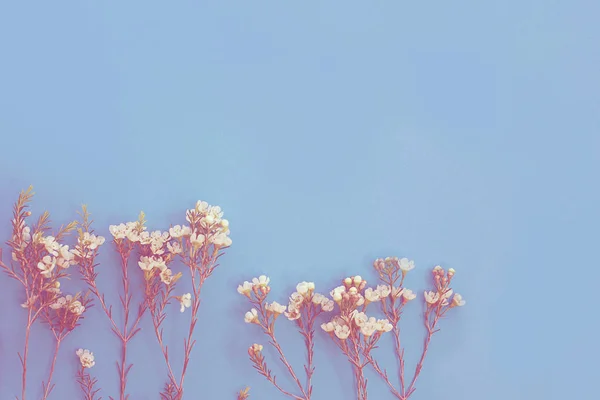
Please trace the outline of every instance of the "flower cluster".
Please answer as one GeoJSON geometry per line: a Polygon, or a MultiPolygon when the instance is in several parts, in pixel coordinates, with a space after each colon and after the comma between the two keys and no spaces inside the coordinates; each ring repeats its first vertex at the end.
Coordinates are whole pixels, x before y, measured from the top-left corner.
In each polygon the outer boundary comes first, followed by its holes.
{"type": "Polygon", "coordinates": [[[323,295],[315,292],[315,283],[303,281],[297,284],[296,291],[291,294],[287,307],[275,301],[268,302],[267,297],[271,290],[269,285],[270,279],[264,275],[238,285],[237,292],[247,297],[254,307],[244,314],[244,319],[246,323],[259,325],[262,329],[264,334],[270,338],[270,343],[279,354],[281,360],[300,391],[300,395],[292,395],[277,384],[269,369],[262,353],[262,345],[255,344],[249,348],[248,352],[251,361],[259,373],[264,376],[282,393],[300,399],[309,400],[312,392],[312,385],[311,381],[314,371],[314,367],[312,363],[314,351],[314,326],[317,316],[323,312],[332,311],[334,307],[334,302],[323,295]],[[274,323],[280,314],[284,315],[296,324],[305,341],[308,361],[304,368],[307,376],[307,382],[305,386],[300,383],[293,368],[286,359],[282,349],[275,338],[274,323]]]}
{"type": "MultiPolygon", "coordinates": [[[[296,321],[305,338],[308,351],[308,364],[305,369],[309,375],[314,369],[312,365],[312,324],[316,315],[323,311],[338,311],[327,321],[322,323],[321,327],[341,350],[351,364],[355,377],[357,399],[367,400],[367,382],[363,368],[371,365],[375,371],[388,385],[393,395],[400,400],[406,400],[415,390],[415,382],[420,372],[431,337],[437,330],[437,322],[448,310],[466,304],[461,295],[453,293],[450,284],[455,273],[451,267],[447,273],[439,265],[433,269],[434,289],[423,292],[427,310],[425,314],[427,331],[426,345],[412,381],[405,381],[404,364],[404,350],[400,346],[400,332],[398,325],[403,308],[417,297],[415,293],[403,285],[408,272],[415,268],[415,262],[406,258],[389,257],[375,260],[374,265],[380,281],[374,287],[368,287],[365,279],[358,275],[347,277],[330,292],[331,299],[314,292],[315,287],[313,282],[302,282],[297,285],[295,292],[291,295],[287,306],[274,302],[269,303],[264,300],[270,291],[269,278],[264,275],[238,286],[238,292],[247,297],[254,306],[244,317],[245,322],[259,325],[270,338],[270,343],[280,352],[281,360],[287,365],[273,334],[273,322],[282,312],[290,321],[296,321]],[[397,389],[388,379],[388,373],[380,367],[372,353],[384,332],[394,335],[395,353],[400,363],[401,388],[397,389]],[[371,316],[379,310],[383,317],[371,316]]],[[[255,368],[268,379],[284,394],[297,399],[310,399],[311,390],[303,390],[300,395],[288,393],[277,385],[266,366],[261,345],[255,344],[248,349],[248,353],[255,368]]],[[[287,370],[295,378],[292,367],[287,370]]]]}
{"type": "Polygon", "coordinates": [[[186,219],[189,225],[175,225],[166,230],[148,231],[145,224],[145,215],[141,213],[138,221],[112,225],[108,228],[123,260],[128,258],[131,251],[135,248],[139,256],[137,263],[144,275],[144,309],[150,312],[156,337],[163,353],[169,374],[169,380],[160,396],[164,399],[178,399],[182,396],[184,376],[193,344],[191,340],[199,305],[199,295],[204,282],[217,266],[216,262],[225,248],[231,245],[229,223],[223,216],[221,208],[199,200],[194,208],[186,211],[186,219]],[[163,342],[161,326],[166,317],[166,307],[172,299],[178,300],[181,312],[190,307],[193,313],[188,341],[185,347],[184,366],[181,379],[177,381],[172,372],[167,347],[163,342]],[[193,287],[193,293],[187,293],[180,296],[173,295],[177,281],[183,277],[182,272],[174,273],[171,265],[177,260],[189,268],[193,287]]]}
{"type": "Polygon", "coordinates": [[[84,368],[92,368],[95,364],[95,359],[93,353],[86,349],[78,349],[75,354],[79,357],[81,365],[84,368]]]}

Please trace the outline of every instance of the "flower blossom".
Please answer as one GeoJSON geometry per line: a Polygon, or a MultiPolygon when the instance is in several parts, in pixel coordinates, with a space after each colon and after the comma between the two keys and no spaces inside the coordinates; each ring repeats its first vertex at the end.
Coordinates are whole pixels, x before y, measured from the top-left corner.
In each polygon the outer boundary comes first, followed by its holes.
{"type": "Polygon", "coordinates": [[[76,351],[76,355],[79,357],[81,364],[83,368],[90,368],[94,366],[95,364],[94,357],[93,353],[86,349],[87,350],[81,349],[80,349],[76,351]]]}
{"type": "Polygon", "coordinates": [[[344,340],[348,338],[350,334],[350,328],[346,325],[335,324],[334,331],[335,334],[339,339],[344,340]]]}
{"type": "Polygon", "coordinates": [[[254,308],[253,307],[250,311],[246,312],[244,318],[246,323],[258,323],[258,314],[256,309],[254,308]]]}
{"type": "Polygon", "coordinates": [[[238,293],[244,295],[249,296],[250,293],[253,287],[253,284],[250,282],[246,281],[242,284],[240,286],[239,284],[237,289],[238,293]]]}
{"type": "Polygon", "coordinates": [[[416,298],[416,294],[414,294],[412,290],[408,289],[403,289],[403,294],[402,292],[403,300],[407,302],[415,299],[416,298]]]}
{"type": "Polygon", "coordinates": [[[182,253],[182,248],[179,242],[167,242],[167,247],[168,251],[172,254],[178,254],[182,253]]]}
{"type": "Polygon", "coordinates": [[[42,258],[42,260],[37,265],[38,269],[41,271],[41,275],[46,278],[50,277],[56,265],[56,258],[48,255],[47,255],[42,258]]]}
{"type": "Polygon", "coordinates": [[[185,308],[189,308],[191,305],[191,293],[187,293],[179,297],[178,298],[181,307],[179,311],[183,313],[185,310],[185,308]]]}
{"type": "Polygon", "coordinates": [[[431,305],[433,305],[437,303],[440,299],[440,297],[439,293],[435,293],[431,291],[427,292],[424,292],[424,296],[427,303],[431,305]]]}
{"type": "Polygon", "coordinates": [[[252,281],[253,285],[256,287],[267,287],[271,279],[264,275],[262,275],[257,278],[253,278],[252,281]]]}
{"type": "Polygon", "coordinates": [[[161,281],[166,284],[168,285],[172,283],[173,279],[172,269],[166,268],[165,269],[161,271],[160,276],[161,281]]]}
{"type": "Polygon", "coordinates": [[[414,269],[415,265],[414,266],[414,261],[410,260],[407,258],[403,258],[399,260],[399,267],[401,270],[403,274],[413,269],[414,269]]]}
{"type": "Polygon", "coordinates": [[[286,306],[280,304],[275,301],[272,301],[274,302],[268,304],[265,306],[266,310],[276,315],[278,315],[286,311],[286,306]]]}
{"type": "Polygon", "coordinates": [[[460,294],[456,293],[453,298],[451,305],[451,307],[459,306],[463,306],[467,303],[466,302],[460,294]]]}
{"type": "Polygon", "coordinates": [[[191,229],[189,226],[185,226],[175,225],[175,226],[169,229],[169,233],[172,238],[178,238],[191,235],[191,229]]]}
{"type": "Polygon", "coordinates": [[[311,291],[315,289],[315,284],[312,282],[308,282],[304,281],[299,283],[296,288],[297,292],[303,295],[308,294],[310,290],[311,291]]]}

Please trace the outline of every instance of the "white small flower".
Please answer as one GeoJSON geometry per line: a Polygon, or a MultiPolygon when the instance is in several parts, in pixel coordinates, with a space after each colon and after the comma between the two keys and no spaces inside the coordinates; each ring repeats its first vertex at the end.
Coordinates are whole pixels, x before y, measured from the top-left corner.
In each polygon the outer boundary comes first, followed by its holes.
{"type": "Polygon", "coordinates": [[[182,248],[179,242],[168,242],[167,244],[167,248],[170,253],[173,254],[178,254],[182,253],[182,248]]]}
{"type": "Polygon", "coordinates": [[[41,241],[44,245],[47,252],[54,256],[58,256],[58,251],[61,245],[57,242],[53,236],[48,236],[46,237],[41,238],[41,241]]]}
{"type": "Polygon", "coordinates": [[[388,332],[392,330],[394,328],[393,327],[389,322],[387,319],[381,319],[377,320],[377,330],[381,332],[388,332]]]}
{"type": "Polygon", "coordinates": [[[173,279],[172,269],[166,268],[165,269],[161,271],[160,276],[161,281],[167,285],[171,284],[173,279]]]}
{"type": "Polygon", "coordinates": [[[228,237],[226,232],[220,232],[211,237],[211,242],[215,245],[221,247],[227,247],[231,246],[232,242],[232,240],[229,236],[228,237]]]}
{"type": "Polygon", "coordinates": [[[355,323],[358,327],[360,327],[365,324],[368,320],[368,319],[367,315],[363,312],[359,312],[355,309],[351,314],[352,317],[355,323]]]}
{"type": "Polygon", "coordinates": [[[85,308],[80,301],[76,300],[69,305],[69,312],[70,310],[73,314],[80,315],[85,311],[85,308]]]}
{"type": "Polygon", "coordinates": [[[428,292],[424,292],[424,296],[427,303],[432,305],[437,303],[440,299],[440,297],[439,293],[435,293],[435,292],[430,291],[428,292]]]}
{"type": "Polygon", "coordinates": [[[191,293],[186,293],[179,298],[180,306],[181,306],[180,311],[181,312],[183,313],[185,310],[185,308],[189,308],[191,305],[191,293]]]}
{"type": "Polygon", "coordinates": [[[311,286],[314,290],[314,283],[311,283],[304,281],[298,284],[296,288],[297,292],[303,295],[307,294],[309,291],[311,286]]]}
{"type": "Polygon", "coordinates": [[[330,294],[332,297],[334,301],[339,302],[342,300],[342,294],[346,292],[346,288],[343,286],[338,286],[330,292],[330,294]]]}
{"type": "Polygon", "coordinates": [[[258,323],[258,313],[256,309],[254,308],[251,309],[251,310],[245,313],[244,319],[246,323],[258,323]]]}
{"type": "Polygon", "coordinates": [[[391,289],[389,285],[378,285],[376,289],[379,294],[381,298],[385,298],[389,296],[391,292],[391,289]]]}
{"type": "Polygon", "coordinates": [[[314,293],[312,297],[312,303],[317,304],[317,305],[322,303],[326,299],[324,295],[318,293],[314,293]]]}
{"type": "Polygon", "coordinates": [[[406,301],[410,301],[415,299],[416,298],[416,294],[411,291],[413,290],[407,289],[403,289],[403,294],[402,292],[403,300],[406,301]]]}
{"type": "Polygon", "coordinates": [[[190,236],[190,242],[194,247],[199,248],[204,243],[206,238],[203,234],[195,232],[193,232],[190,236]]]}
{"type": "Polygon", "coordinates": [[[365,299],[370,302],[376,302],[381,300],[380,293],[372,288],[367,288],[364,295],[365,299]]]}
{"type": "Polygon", "coordinates": [[[181,226],[179,225],[175,225],[175,226],[170,228],[169,231],[169,233],[172,238],[178,238],[182,236],[183,236],[183,230],[181,226]]]}
{"type": "Polygon", "coordinates": [[[266,305],[266,309],[274,314],[278,315],[286,311],[286,306],[280,304],[274,301],[271,303],[266,305]]]}
{"type": "Polygon", "coordinates": [[[453,298],[452,302],[451,307],[459,306],[463,306],[467,303],[466,302],[460,294],[456,293],[453,298]]]}
{"type": "Polygon", "coordinates": [[[248,296],[252,290],[253,286],[253,285],[251,282],[245,281],[243,284],[239,285],[237,289],[238,293],[244,295],[248,296]]]}
{"type": "Polygon", "coordinates": [[[403,258],[399,260],[399,266],[403,273],[405,273],[413,269],[414,269],[415,265],[414,266],[414,261],[410,260],[407,258],[403,258]]]}
{"type": "Polygon", "coordinates": [[[334,307],[334,301],[330,300],[325,298],[324,301],[321,302],[321,306],[323,311],[328,312],[332,311],[334,307]]]}
{"type": "Polygon", "coordinates": [[[67,245],[63,245],[65,246],[60,246],[59,253],[59,255],[57,259],[57,265],[61,268],[65,269],[68,268],[73,260],[74,256],[69,250],[69,246],[67,245]]]}
{"type": "Polygon", "coordinates": [[[95,364],[94,357],[93,353],[86,349],[87,350],[81,349],[80,349],[76,351],[76,355],[79,357],[81,364],[83,368],[90,368],[94,366],[95,364]]]}
{"type": "Polygon", "coordinates": [[[48,255],[47,255],[42,258],[42,260],[37,265],[38,269],[40,269],[42,277],[48,278],[50,277],[56,265],[56,258],[48,255]]]}
{"type": "Polygon", "coordinates": [[[377,331],[377,324],[375,320],[376,319],[372,317],[361,326],[360,327],[361,333],[365,336],[369,337],[370,336],[376,331],[377,331]]]}
{"type": "Polygon", "coordinates": [[[141,255],[139,263],[138,261],[138,264],[141,269],[145,271],[149,271],[152,270],[153,266],[153,262],[151,258],[152,257],[142,256],[141,255]]]}
{"type": "Polygon", "coordinates": [[[66,304],[67,302],[65,298],[66,297],[61,297],[57,299],[56,300],[54,303],[50,304],[50,308],[54,309],[55,310],[63,308],[66,304]]]}
{"type": "Polygon", "coordinates": [[[113,235],[114,239],[119,240],[125,238],[127,235],[127,228],[125,224],[122,223],[118,225],[110,225],[109,228],[109,232],[113,235]]]}
{"type": "Polygon", "coordinates": [[[290,303],[287,308],[288,310],[289,311],[285,312],[285,316],[291,321],[298,320],[301,316],[300,310],[298,309],[296,304],[294,303],[290,303]]]}
{"type": "Polygon", "coordinates": [[[25,226],[22,230],[22,239],[24,242],[28,242],[31,241],[31,230],[29,226],[25,226]]]}
{"type": "Polygon", "coordinates": [[[253,277],[252,282],[254,286],[263,287],[267,287],[270,282],[270,278],[264,275],[262,275],[257,278],[254,278],[253,277]]]}
{"type": "Polygon", "coordinates": [[[334,328],[334,332],[337,337],[342,340],[343,340],[347,339],[350,333],[350,328],[346,325],[342,325],[336,324],[334,328]]]}
{"type": "Polygon", "coordinates": [[[322,323],[321,327],[324,331],[329,333],[334,331],[335,330],[335,326],[332,322],[322,323]]]}
{"type": "Polygon", "coordinates": [[[299,308],[304,303],[305,299],[303,295],[297,292],[293,292],[290,297],[290,304],[294,306],[294,308],[299,308]]]}

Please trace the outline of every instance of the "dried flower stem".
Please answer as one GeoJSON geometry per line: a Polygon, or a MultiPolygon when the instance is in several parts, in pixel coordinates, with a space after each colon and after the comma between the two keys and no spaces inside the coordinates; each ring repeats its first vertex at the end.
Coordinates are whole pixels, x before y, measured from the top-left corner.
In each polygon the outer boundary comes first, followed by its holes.
{"type": "Polygon", "coordinates": [[[78,382],[83,393],[83,400],[100,400],[103,398],[101,397],[96,398],[96,394],[101,390],[99,389],[93,389],[97,382],[97,378],[92,378],[89,373],[86,372],[84,367],[81,367],[78,371],[77,378],[77,382],[78,382]]]}
{"type": "Polygon", "coordinates": [[[183,399],[183,387],[185,376],[189,363],[191,352],[196,342],[193,338],[194,329],[198,320],[197,316],[201,301],[200,297],[202,287],[205,281],[212,273],[217,266],[216,262],[220,256],[218,247],[213,248],[211,252],[210,246],[207,244],[202,247],[200,252],[193,247],[190,251],[190,257],[185,263],[189,268],[192,280],[193,296],[193,300],[191,308],[191,315],[190,324],[188,332],[188,336],[184,341],[184,359],[180,382],[178,386],[179,394],[177,400],[183,399]]]}
{"type": "MultiPolygon", "coordinates": [[[[112,330],[121,342],[121,349],[120,360],[117,364],[120,385],[119,386],[120,400],[127,400],[129,396],[126,392],[127,378],[133,364],[127,364],[127,348],[129,341],[141,330],[138,326],[141,319],[145,312],[146,308],[145,303],[140,304],[136,318],[130,325],[130,308],[132,296],[129,291],[128,260],[132,249],[131,245],[125,242],[114,240],[120,257],[120,261],[123,291],[123,295],[120,295],[120,301],[123,308],[124,320],[122,328],[119,328],[112,314],[112,306],[107,306],[104,295],[100,293],[96,283],[96,279],[98,275],[95,269],[94,259],[83,258],[79,265],[83,279],[88,286],[90,291],[98,300],[104,312],[108,318],[112,326],[112,330]]],[[[93,232],[90,228],[91,222],[85,205],[81,214],[83,218],[82,225],[85,232],[93,232]]]]}
{"type": "Polygon", "coordinates": [[[52,360],[48,378],[47,383],[42,382],[43,394],[42,400],[46,400],[53,389],[55,385],[51,383],[54,371],[57,358],[62,341],[63,337],[58,336],[56,340],[53,358],[52,360]]]}
{"type": "MultiPolygon", "coordinates": [[[[270,372],[266,367],[266,363],[263,356],[257,352],[255,353],[260,357],[255,360],[251,357],[252,360],[256,369],[264,376],[280,391],[290,397],[301,400],[310,400],[310,398],[296,374],[293,368],[287,360],[282,349],[275,336],[274,327],[275,317],[269,323],[269,314],[265,308],[264,297],[259,297],[255,299],[250,298],[250,302],[257,308],[258,312],[261,316],[261,319],[257,322],[264,332],[270,339],[270,343],[276,350],[280,356],[280,360],[286,368],[290,376],[294,381],[298,387],[302,395],[302,397],[291,394],[285,391],[275,383],[275,376],[271,376],[270,372]],[[262,367],[258,368],[256,367],[262,364],[262,367]],[[262,363],[258,363],[255,361],[262,361],[262,363]]],[[[307,371],[307,377],[309,369],[305,367],[307,371]]],[[[308,384],[310,386],[310,379],[308,384]]]]}
{"type": "Polygon", "coordinates": [[[164,344],[163,337],[163,330],[161,326],[166,317],[165,308],[171,298],[171,294],[175,287],[174,284],[167,285],[165,290],[161,281],[155,276],[151,279],[145,280],[147,305],[151,316],[155,334],[165,361],[167,367],[170,384],[168,392],[175,390],[175,394],[170,394],[163,396],[170,400],[179,391],[176,379],[171,366],[169,358],[168,347],[164,344]],[[156,294],[157,290],[161,295],[158,302],[156,300],[156,294]]]}

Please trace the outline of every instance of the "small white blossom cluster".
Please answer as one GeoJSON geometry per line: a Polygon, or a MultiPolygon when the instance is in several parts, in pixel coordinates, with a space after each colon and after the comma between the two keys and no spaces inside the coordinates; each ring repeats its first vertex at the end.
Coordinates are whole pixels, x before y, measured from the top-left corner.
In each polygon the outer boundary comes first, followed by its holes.
{"type": "Polygon", "coordinates": [[[355,310],[350,314],[350,318],[346,320],[340,317],[335,317],[332,321],[321,325],[322,329],[326,332],[336,336],[338,339],[343,340],[347,339],[350,335],[352,330],[354,329],[365,337],[369,337],[377,333],[382,333],[391,331],[393,327],[387,319],[377,319],[374,317],[368,317],[365,313],[355,310]]]}
{"type": "MultiPolygon", "coordinates": [[[[319,308],[319,311],[333,311],[334,303],[323,295],[314,292],[315,286],[313,282],[304,282],[297,283],[296,291],[291,294],[288,306],[283,305],[275,301],[269,303],[265,303],[265,309],[268,316],[273,315],[276,319],[280,314],[284,314],[290,320],[298,320],[301,316],[301,311],[303,307],[312,305],[319,308]]],[[[253,278],[251,282],[247,281],[237,287],[237,292],[251,299],[253,294],[260,303],[265,299],[271,288],[269,286],[270,278],[264,275],[253,278]]],[[[245,313],[244,320],[248,323],[259,323],[259,316],[257,308],[253,308],[245,313]]]]}
{"type": "Polygon", "coordinates": [[[392,269],[401,271],[403,275],[415,268],[415,264],[414,261],[407,258],[387,257],[384,259],[379,258],[374,261],[374,265],[375,269],[379,271],[392,269]]]}
{"type": "Polygon", "coordinates": [[[93,353],[86,349],[77,349],[76,354],[79,358],[81,364],[83,368],[92,368],[95,364],[95,362],[93,353]]]}
{"type": "Polygon", "coordinates": [[[139,244],[142,248],[142,254],[138,263],[142,270],[150,274],[155,268],[159,271],[161,281],[168,285],[172,283],[176,277],[167,265],[175,255],[182,254],[186,245],[193,249],[197,249],[206,244],[213,244],[219,248],[231,246],[231,240],[229,236],[229,222],[222,218],[223,214],[219,206],[209,206],[206,202],[198,201],[195,208],[186,211],[186,218],[190,225],[176,225],[165,231],[158,230],[151,232],[147,231],[140,216],[140,221],[123,223],[116,225],[112,225],[108,228],[118,246],[122,245],[126,239],[131,244],[139,244]]]}
{"type": "Polygon", "coordinates": [[[180,312],[184,312],[187,307],[188,309],[191,305],[191,293],[187,293],[181,296],[176,296],[176,298],[179,302],[180,304],[180,312]]]}
{"type": "Polygon", "coordinates": [[[452,298],[453,290],[448,287],[452,278],[456,272],[452,267],[446,272],[441,266],[437,266],[432,269],[436,291],[424,291],[424,297],[426,302],[429,307],[432,307],[438,305],[444,307],[449,305],[450,308],[463,306],[467,303],[460,294],[456,293],[452,298]],[[449,299],[452,297],[451,302],[449,299]]]}
{"type": "Polygon", "coordinates": [[[34,242],[43,247],[48,254],[43,256],[36,266],[41,271],[41,275],[46,278],[50,278],[56,266],[62,269],[66,269],[74,263],[74,259],[76,255],[76,249],[70,250],[68,245],[62,245],[56,241],[56,239],[52,236],[47,236],[45,237],[41,235],[35,235],[34,242]]]}
{"type": "Polygon", "coordinates": [[[58,297],[54,303],[50,304],[50,308],[56,310],[61,309],[65,309],[74,314],[78,316],[82,315],[85,310],[85,306],[78,299],[74,299],[72,295],[67,295],[62,297],[58,297]]]}
{"type": "Polygon", "coordinates": [[[101,236],[97,236],[89,232],[83,232],[78,239],[78,243],[72,251],[76,258],[83,259],[90,258],[94,256],[99,246],[105,243],[105,238],[101,236]]]}
{"type": "Polygon", "coordinates": [[[199,247],[205,242],[211,243],[216,246],[221,247],[226,247],[231,246],[232,242],[229,236],[229,221],[223,218],[223,212],[219,206],[212,206],[203,201],[198,201],[194,209],[187,210],[186,215],[186,219],[190,225],[191,232],[190,237],[190,242],[195,246],[199,247]]]}
{"type": "Polygon", "coordinates": [[[332,290],[330,294],[336,304],[337,303],[340,310],[340,314],[336,316],[330,321],[321,325],[322,329],[341,340],[347,339],[351,334],[353,330],[362,333],[364,337],[369,337],[377,333],[389,332],[393,327],[387,319],[377,319],[373,317],[368,317],[364,312],[360,312],[356,309],[362,306],[366,307],[369,303],[381,301],[391,295],[395,295],[399,297],[401,293],[388,285],[378,285],[375,289],[371,288],[366,288],[367,282],[358,275],[356,276],[348,277],[343,280],[343,285],[339,286],[332,290]]]}
{"type": "Polygon", "coordinates": [[[270,290],[269,284],[271,279],[265,275],[262,275],[257,278],[253,278],[251,282],[246,281],[237,288],[238,293],[243,295],[249,298],[252,291],[258,296],[268,294],[270,290]]]}
{"type": "Polygon", "coordinates": [[[313,282],[300,282],[296,288],[296,292],[291,294],[285,315],[290,320],[296,320],[300,318],[302,308],[311,303],[316,306],[319,306],[322,311],[333,311],[334,303],[323,295],[318,293],[314,293],[315,286],[313,282]]]}

